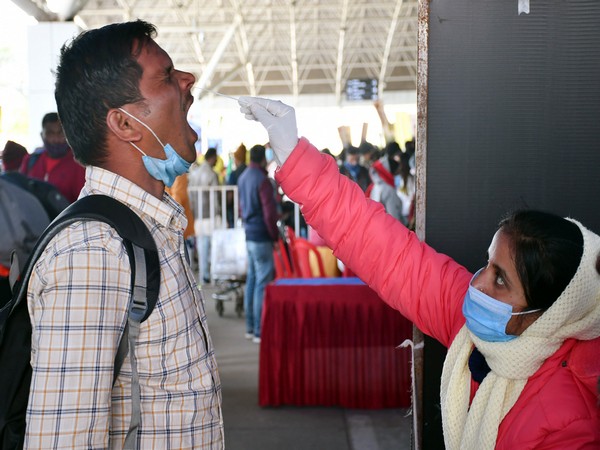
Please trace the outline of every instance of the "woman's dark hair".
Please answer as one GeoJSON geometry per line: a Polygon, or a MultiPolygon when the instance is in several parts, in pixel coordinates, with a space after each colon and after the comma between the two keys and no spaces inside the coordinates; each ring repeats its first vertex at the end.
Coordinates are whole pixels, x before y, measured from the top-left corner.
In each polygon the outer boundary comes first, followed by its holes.
{"type": "Polygon", "coordinates": [[[575,223],[554,214],[539,211],[523,210],[512,214],[499,223],[499,229],[507,235],[511,242],[517,272],[524,289],[526,301],[531,309],[538,309],[546,310],[557,300],[577,271],[583,252],[583,237],[580,229],[575,223]]]}
{"type": "Polygon", "coordinates": [[[136,60],[145,44],[157,34],[154,25],[138,20],[131,22],[111,24],[104,27],[83,32],[70,43],[62,47],[60,61],[56,71],[55,97],[59,114],[66,137],[77,159],[84,165],[100,165],[106,158],[106,142],[107,130],[106,117],[109,109],[117,108],[129,103],[135,103],[143,100],[139,87],[139,83],[143,70],[136,60]]]}

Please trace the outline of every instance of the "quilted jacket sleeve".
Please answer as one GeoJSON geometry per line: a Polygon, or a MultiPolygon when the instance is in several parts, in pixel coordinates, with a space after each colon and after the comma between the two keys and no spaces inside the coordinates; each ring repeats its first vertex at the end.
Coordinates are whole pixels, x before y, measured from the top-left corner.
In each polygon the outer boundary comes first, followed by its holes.
{"type": "Polygon", "coordinates": [[[276,179],[288,196],[299,204],[306,221],[322,236],[338,258],[346,264],[386,302],[416,324],[424,332],[448,346],[465,321],[461,311],[462,304],[471,276],[468,270],[447,256],[438,253],[422,242],[398,221],[386,213],[382,205],[366,198],[359,186],[340,174],[334,160],[329,156],[320,154],[306,139],[302,138],[292,154],[276,174],[276,179]]]}

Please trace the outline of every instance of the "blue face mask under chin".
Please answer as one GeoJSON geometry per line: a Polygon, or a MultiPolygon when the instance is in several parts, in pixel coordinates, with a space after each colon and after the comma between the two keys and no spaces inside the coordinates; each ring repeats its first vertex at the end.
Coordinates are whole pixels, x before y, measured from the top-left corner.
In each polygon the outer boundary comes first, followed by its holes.
{"type": "Polygon", "coordinates": [[[152,177],[162,182],[168,187],[172,186],[177,176],[181,175],[187,172],[191,164],[183,159],[172,147],[169,143],[163,147],[167,158],[164,160],[148,156],[144,154],[142,160],[146,169],[152,177]]]}
{"type": "Polygon", "coordinates": [[[465,316],[467,328],[475,335],[481,339],[488,342],[504,342],[511,341],[519,336],[513,335],[506,334],[506,326],[513,315],[523,315],[540,311],[539,309],[515,313],[512,312],[512,306],[508,304],[495,299],[489,296],[472,286],[473,280],[478,276],[482,269],[480,269],[473,277],[464,300],[463,307],[463,315],[465,316]]]}
{"type": "Polygon", "coordinates": [[[187,172],[191,164],[181,157],[173,148],[170,144],[164,145],[162,142],[149,126],[134,116],[123,109],[119,108],[122,112],[128,115],[148,129],[162,146],[165,152],[166,159],[162,159],[156,158],[146,155],[137,145],[132,142],[129,143],[143,155],[142,160],[146,169],[151,176],[156,179],[163,182],[167,187],[171,187],[177,176],[181,175],[187,172]]]}

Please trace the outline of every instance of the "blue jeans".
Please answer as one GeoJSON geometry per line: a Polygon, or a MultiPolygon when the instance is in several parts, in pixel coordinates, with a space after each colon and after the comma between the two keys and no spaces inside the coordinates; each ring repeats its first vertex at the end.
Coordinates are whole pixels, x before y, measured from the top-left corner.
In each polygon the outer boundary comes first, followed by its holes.
{"type": "Polygon", "coordinates": [[[252,241],[246,241],[246,245],[248,257],[248,273],[247,271],[244,305],[246,320],[246,331],[260,338],[262,309],[265,287],[273,278],[274,274],[273,243],[269,241],[262,242],[252,241]]]}
{"type": "Polygon", "coordinates": [[[200,250],[201,258],[200,265],[201,263],[202,275],[204,281],[210,280],[211,244],[211,236],[202,236],[200,246],[201,246],[200,250]]]}

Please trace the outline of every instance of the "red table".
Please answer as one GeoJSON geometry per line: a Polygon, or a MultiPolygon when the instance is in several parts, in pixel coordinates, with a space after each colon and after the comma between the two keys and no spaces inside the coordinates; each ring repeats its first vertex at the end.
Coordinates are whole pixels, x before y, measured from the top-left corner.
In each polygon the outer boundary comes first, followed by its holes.
{"type": "Polygon", "coordinates": [[[313,278],[309,279],[280,279],[267,286],[263,308],[259,371],[259,402],[260,406],[297,405],[341,406],[348,408],[377,408],[408,407],[410,403],[410,350],[395,348],[412,334],[412,325],[402,315],[385,304],[374,291],[356,278],[313,278]]]}

